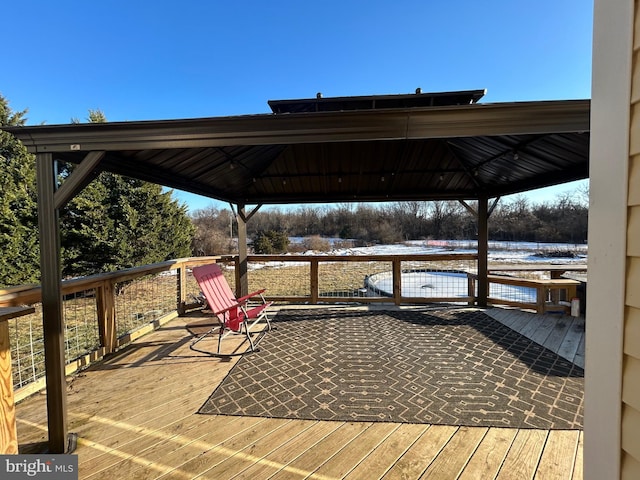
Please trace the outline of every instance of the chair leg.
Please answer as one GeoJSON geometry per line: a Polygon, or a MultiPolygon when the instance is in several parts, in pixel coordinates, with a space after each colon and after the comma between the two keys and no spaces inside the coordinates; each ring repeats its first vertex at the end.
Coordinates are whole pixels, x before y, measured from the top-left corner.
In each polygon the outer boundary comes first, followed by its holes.
{"type": "Polygon", "coordinates": [[[244,324],[246,337],[250,345],[249,352],[254,352],[255,350],[255,346],[247,325],[245,321],[244,324]]]}
{"type": "Polygon", "coordinates": [[[224,333],[224,326],[220,326],[219,331],[217,349],[217,353],[219,356],[221,348],[221,344],[224,333]]]}

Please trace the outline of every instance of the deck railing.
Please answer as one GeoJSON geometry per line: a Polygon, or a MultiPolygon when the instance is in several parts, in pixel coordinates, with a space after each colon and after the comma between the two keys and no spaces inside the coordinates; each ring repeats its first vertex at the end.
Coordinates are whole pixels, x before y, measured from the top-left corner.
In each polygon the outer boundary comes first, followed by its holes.
{"type": "MultiPolygon", "coordinates": [[[[225,271],[233,288],[239,281],[238,256],[217,256],[180,259],[113,272],[62,281],[67,370],[69,374],[110,353],[182,313],[189,307],[192,295],[197,295],[198,288],[190,273],[191,266],[219,261],[226,265],[225,271]]],[[[452,301],[470,303],[474,301],[475,290],[468,290],[465,296],[447,295],[432,296],[427,288],[420,297],[403,296],[402,272],[436,270],[476,271],[477,255],[310,256],[279,255],[274,256],[254,255],[248,257],[248,277],[249,289],[268,287],[268,297],[279,302],[316,303],[340,303],[351,302],[368,303],[391,302],[396,304],[452,301]],[[389,275],[389,288],[385,291],[367,288],[366,280],[377,275],[389,275]]],[[[42,388],[45,380],[42,317],[40,302],[41,294],[39,285],[24,285],[0,290],[0,307],[34,305],[35,313],[8,320],[12,383],[18,400],[42,388]]]]}
{"type": "MultiPolygon", "coordinates": [[[[477,254],[441,254],[437,255],[252,255],[248,257],[248,290],[253,291],[266,286],[268,299],[282,303],[392,303],[397,305],[442,302],[473,304],[476,300],[477,254]]],[[[119,271],[63,281],[62,286],[67,368],[69,374],[110,353],[188,310],[199,289],[190,272],[193,266],[215,262],[225,264],[225,273],[233,289],[240,282],[238,256],[217,256],[180,259],[119,271]]],[[[0,307],[34,305],[35,313],[8,320],[8,342],[10,346],[12,383],[18,400],[44,387],[44,348],[39,285],[25,285],[0,290],[0,307]]],[[[530,308],[531,304],[523,301],[522,308],[530,308]]]]}
{"type": "MultiPolygon", "coordinates": [[[[170,261],[113,272],[62,281],[63,308],[67,370],[69,374],[110,353],[177,316],[181,305],[188,299],[189,293],[197,293],[197,283],[189,276],[190,266],[219,261],[221,257],[198,257],[170,261]]],[[[15,399],[19,400],[42,388],[45,382],[43,325],[40,301],[41,295],[40,285],[24,285],[0,290],[0,307],[34,305],[35,313],[8,320],[8,342],[10,346],[12,382],[15,390],[15,399]]]]}

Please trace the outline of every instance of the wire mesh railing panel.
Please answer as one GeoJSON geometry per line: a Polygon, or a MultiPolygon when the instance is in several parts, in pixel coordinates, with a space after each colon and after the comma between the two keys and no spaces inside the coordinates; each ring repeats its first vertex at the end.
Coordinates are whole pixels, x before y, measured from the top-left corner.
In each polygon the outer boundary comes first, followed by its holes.
{"type": "MultiPolygon", "coordinates": [[[[35,304],[35,313],[11,320],[9,326],[12,366],[12,372],[14,389],[18,389],[36,381],[45,376],[45,365],[44,336],[41,304],[35,304]]],[[[62,309],[64,325],[65,362],[68,364],[100,347],[95,289],[88,290],[65,295],[63,299],[62,309]]]]}
{"type": "Polygon", "coordinates": [[[364,261],[360,262],[344,261],[340,262],[324,262],[319,264],[319,296],[324,298],[331,297],[387,297],[393,295],[393,289],[391,285],[390,291],[380,289],[377,291],[373,289],[367,288],[367,280],[373,276],[388,273],[391,278],[392,262],[388,261],[364,261]]]}
{"type": "MultiPolygon", "coordinates": [[[[236,287],[236,277],[235,262],[219,262],[223,272],[223,274],[229,286],[234,293],[237,292],[236,287]]],[[[265,288],[264,287],[259,288],[265,288]]]]}
{"type": "Polygon", "coordinates": [[[191,268],[187,268],[185,274],[185,286],[184,291],[187,302],[191,302],[196,300],[200,296],[201,290],[194,276],[191,268]]]}
{"type": "Polygon", "coordinates": [[[13,319],[8,321],[9,330],[12,367],[13,385],[14,389],[22,387],[39,379],[45,375],[44,334],[43,335],[42,313],[41,304],[34,305],[36,312],[22,317],[13,319]]]}
{"type": "Polygon", "coordinates": [[[490,282],[489,285],[489,297],[506,301],[529,304],[535,304],[537,300],[537,289],[532,287],[490,282]]]}
{"type": "Polygon", "coordinates": [[[117,323],[117,337],[122,336],[158,319],[176,308],[176,298],[177,274],[174,270],[154,275],[149,275],[130,281],[117,284],[115,288],[115,304],[117,323]]]}
{"type": "Polygon", "coordinates": [[[248,274],[248,287],[249,293],[265,288],[266,290],[265,294],[269,296],[306,297],[310,296],[310,264],[307,262],[251,262],[248,274]]]}
{"type": "Polygon", "coordinates": [[[100,344],[98,325],[96,299],[96,293],[93,289],[66,295],[63,304],[63,309],[65,332],[65,350],[67,363],[68,363],[89,352],[99,348],[100,344]]]}
{"type": "Polygon", "coordinates": [[[470,259],[456,259],[451,260],[417,261],[413,260],[401,262],[401,288],[402,296],[427,299],[432,298],[447,298],[468,297],[476,294],[469,291],[469,281],[468,272],[473,271],[476,267],[475,261],[470,259]]]}

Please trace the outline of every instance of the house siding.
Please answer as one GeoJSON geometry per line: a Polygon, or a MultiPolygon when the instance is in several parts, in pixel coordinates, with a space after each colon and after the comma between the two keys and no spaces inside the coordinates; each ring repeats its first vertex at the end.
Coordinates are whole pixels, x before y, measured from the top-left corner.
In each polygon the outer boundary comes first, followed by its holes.
{"type": "Polygon", "coordinates": [[[640,299],[640,2],[635,1],[634,32],[632,59],[632,65],[629,145],[630,149],[628,173],[627,222],[626,276],[623,360],[621,442],[623,452],[621,456],[621,478],[625,479],[640,478],[640,299]]]}

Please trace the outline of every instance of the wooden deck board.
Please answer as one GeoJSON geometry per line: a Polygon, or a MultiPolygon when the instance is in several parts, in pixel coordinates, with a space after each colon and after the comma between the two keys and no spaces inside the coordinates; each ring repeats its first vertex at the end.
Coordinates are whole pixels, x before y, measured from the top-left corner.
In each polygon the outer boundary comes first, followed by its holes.
{"type": "Polygon", "coordinates": [[[290,439],[310,427],[313,422],[298,422],[289,420],[279,422],[274,426],[276,427],[267,434],[251,443],[247,448],[228,458],[219,464],[204,472],[203,477],[210,478],[227,479],[235,476],[250,466],[257,462],[264,461],[265,456],[274,451],[274,447],[285,443],[290,439]]]}
{"type": "Polygon", "coordinates": [[[399,478],[415,479],[420,478],[432,462],[437,456],[458,430],[458,427],[452,426],[448,426],[432,425],[405,453],[387,472],[382,478],[389,480],[399,478]]]}
{"type": "Polygon", "coordinates": [[[558,355],[564,358],[573,359],[576,355],[581,341],[584,336],[584,324],[578,319],[574,319],[565,337],[558,350],[558,355]]]}
{"type": "Polygon", "coordinates": [[[497,477],[498,480],[510,480],[515,479],[524,480],[533,479],[549,432],[542,430],[519,430],[509,450],[497,477]]]}
{"type": "Polygon", "coordinates": [[[386,439],[392,432],[398,428],[399,424],[383,423],[376,423],[371,426],[347,446],[343,447],[340,451],[326,462],[314,472],[314,476],[333,478],[343,478],[350,472],[386,439]]]}
{"type": "Polygon", "coordinates": [[[430,478],[434,479],[445,478],[458,478],[463,469],[488,431],[488,428],[470,427],[460,427],[445,447],[428,467],[424,473],[420,478],[430,478]]]}
{"type": "MultiPolygon", "coordinates": [[[[566,432],[454,426],[272,419],[196,414],[199,408],[234,364],[189,350],[186,325],[200,318],[175,319],[160,330],[138,340],[134,346],[75,376],[69,383],[68,401],[70,430],[79,434],[77,453],[81,479],[133,478],[138,479],[202,479],[331,478],[365,479],[426,478],[533,478],[537,473],[540,478],[563,478],[578,480],[582,478],[582,431],[566,432]]],[[[47,436],[45,395],[36,394],[17,405],[18,435],[21,452],[36,448],[47,436]]],[[[520,312],[504,309],[500,316],[512,325],[527,326],[532,335],[540,335],[540,315],[519,316],[520,312]],[[539,322],[534,329],[531,316],[539,322]]],[[[565,354],[574,349],[577,360],[584,337],[576,334],[570,341],[568,333],[577,323],[563,335],[565,354]]]]}
{"type": "Polygon", "coordinates": [[[573,471],[571,479],[583,479],[583,449],[584,433],[585,432],[581,431],[579,437],[576,453],[573,471]]]}
{"type": "Polygon", "coordinates": [[[536,478],[545,479],[562,479],[570,478],[574,466],[580,433],[579,431],[559,431],[550,431],[536,473],[536,478]]]}
{"type": "Polygon", "coordinates": [[[495,478],[497,475],[518,431],[517,429],[499,428],[490,428],[480,444],[472,456],[459,477],[459,480],[475,480],[483,478],[495,478]]]}
{"type": "Polygon", "coordinates": [[[344,423],[338,422],[316,422],[311,427],[277,447],[274,451],[264,457],[232,478],[235,479],[245,479],[254,480],[264,478],[269,478],[278,471],[284,469],[290,472],[296,471],[288,465],[309,449],[312,448],[329,435],[336,431],[344,423]]]}
{"type": "Polygon", "coordinates": [[[204,474],[209,470],[221,464],[229,458],[238,455],[253,444],[283,424],[287,420],[245,417],[241,417],[251,421],[243,428],[234,432],[229,436],[214,429],[198,441],[198,446],[202,452],[176,468],[159,477],[168,479],[181,478],[195,478],[204,474]]]}
{"type": "Polygon", "coordinates": [[[289,464],[286,469],[281,470],[270,478],[274,480],[278,479],[291,478],[291,470],[309,475],[326,462],[330,460],[344,448],[349,448],[351,443],[368,429],[373,424],[366,422],[355,422],[351,423],[346,423],[309,449],[289,464]]]}
{"type": "MultiPolygon", "coordinates": [[[[130,456],[113,465],[112,469],[104,470],[96,474],[95,478],[108,478],[116,468],[122,478],[149,479],[154,479],[187,461],[193,457],[195,451],[200,451],[201,446],[198,442],[211,431],[211,420],[204,419],[201,423],[181,432],[179,437],[175,436],[158,443],[134,456],[130,456]],[[190,439],[184,442],[185,437],[190,439]]],[[[216,427],[220,428],[235,419],[231,417],[218,417],[216,423],[216,427]]]]}
{"type": "Polygon", "coordinates": [[[563,315],[545,314],[544,315],[526,312],[515,309],[492,308],[485,311],[489,316],[557,354],[584,369],[584,362],[585,317],[572,317],[563,315]]]}
{"type": "Polygon", "coordinates": [[[368,480],[381,478],[398,460],[404,453],[429,427],[428,425],[410,424],[402,424],[395,430],[359,464],[349,474],[345,476],[345,480],[368,480]]]}

